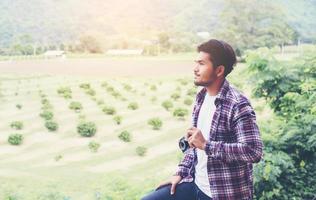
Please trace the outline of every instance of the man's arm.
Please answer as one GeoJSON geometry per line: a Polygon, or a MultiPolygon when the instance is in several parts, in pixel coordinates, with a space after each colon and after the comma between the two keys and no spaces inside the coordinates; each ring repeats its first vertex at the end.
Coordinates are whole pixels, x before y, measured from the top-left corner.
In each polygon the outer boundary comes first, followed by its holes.
{"type": "Polygon", "coordinates": [[[190,148],[186,151],[185,152],[184,157],[180,163],[178,165],[178,169],[174,175],[178,175],[182,177],[183,178],[189,175],[189,171],[193,163],[194,157],[194,153],[193,148],[190,148]]]}
{"type": "Polygon", "coordinates": [[[256,163],[260,161],[263,155],[263,144],[260,135],[258,127],[256,123],[256,118],[255,113],[253,109],[248,101],[244,101],[235,105],[235,112],[232,119],[232,128],[233,134],[236,134],[237,138],[237,143],[225,143],[221,141],[207,141],[205,146],[205,150],[206,154],[212,157],[222,159],[223,161],[230,162],[236,161],[250,163],[256,163]]]}

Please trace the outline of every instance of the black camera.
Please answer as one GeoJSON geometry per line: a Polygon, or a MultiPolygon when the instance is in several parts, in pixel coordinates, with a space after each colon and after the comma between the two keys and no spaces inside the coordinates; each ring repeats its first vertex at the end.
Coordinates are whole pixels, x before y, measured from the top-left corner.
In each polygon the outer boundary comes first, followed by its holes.
{"type": "Polygon", "coordinates": [[[184,138],[186,137],[182,137],[179,141],[179,146],[180,150],[184,153],[186,150],[190,148],[188,141],[184,138]]]}

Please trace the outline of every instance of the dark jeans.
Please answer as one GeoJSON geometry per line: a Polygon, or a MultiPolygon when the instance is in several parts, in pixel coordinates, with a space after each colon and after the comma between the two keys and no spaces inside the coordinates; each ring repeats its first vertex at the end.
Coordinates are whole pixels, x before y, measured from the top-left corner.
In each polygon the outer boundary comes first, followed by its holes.
{"type": "Polygon", "coordinates": [[[194,182],[192,182],[188,183],[184,182],[176,186],[176,190],[174,194],[172,195],[170,194],[171,184],[162,187],[154,191],[153,191],[142,198],[141,200],[212,200],[212,198],[211,198],[201,191],[198,187],[194,182]]]}

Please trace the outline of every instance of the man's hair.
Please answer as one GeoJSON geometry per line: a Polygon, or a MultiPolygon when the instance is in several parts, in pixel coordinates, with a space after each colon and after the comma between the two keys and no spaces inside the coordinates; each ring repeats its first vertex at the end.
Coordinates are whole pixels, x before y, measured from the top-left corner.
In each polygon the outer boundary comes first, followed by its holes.
{"type": "Polygon", "coordinates": [[[212,39],[208,41],[201,44],[197,47],[197,51],[200,52],[204,52],[209,54],[210,60],[215,68],[218,66],[223,65],[225,69],[224,72],[224,77],[225,77],[233,70],[233,66],[236,64],[237,58],[236,60],[236,55],[232,47],[227,43],[226,42],[214,39],[212,39]]]}

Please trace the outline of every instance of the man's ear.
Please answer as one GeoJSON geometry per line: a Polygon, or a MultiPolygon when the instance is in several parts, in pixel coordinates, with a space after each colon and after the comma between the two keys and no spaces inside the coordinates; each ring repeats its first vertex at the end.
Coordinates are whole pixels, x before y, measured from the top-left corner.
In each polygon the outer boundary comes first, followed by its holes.
{"type": "Polygon", "coordinates": [[[223,75],[224,76],[225,67],[222,65],[218,66],[216,69],[216,73],[217,75],[215,76],[219,77],[223,75]]]}

